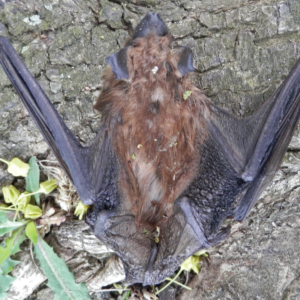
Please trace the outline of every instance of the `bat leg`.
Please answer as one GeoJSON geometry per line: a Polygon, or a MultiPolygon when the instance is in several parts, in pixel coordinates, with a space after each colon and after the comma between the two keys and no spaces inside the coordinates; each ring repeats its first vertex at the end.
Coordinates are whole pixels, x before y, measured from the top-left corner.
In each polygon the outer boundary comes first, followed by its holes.
{"type": "Polygon", "coordinates": [[[182,210],[185,215],[186,221],[187,223],[193,231],[199,242],[198,243],[199,250],[207,248],[213,246],[218,243],[225,239],[230,233],[230,227],[223,228],[218,232],[214,235],[207,238],[200,224],[201,224],[201,216],[195,216],[195,214],[191,208],[192,207],[191,202],[193,201],[186,197],[184,197],[177,200],[176,203],[180,206],[182,210]]]}

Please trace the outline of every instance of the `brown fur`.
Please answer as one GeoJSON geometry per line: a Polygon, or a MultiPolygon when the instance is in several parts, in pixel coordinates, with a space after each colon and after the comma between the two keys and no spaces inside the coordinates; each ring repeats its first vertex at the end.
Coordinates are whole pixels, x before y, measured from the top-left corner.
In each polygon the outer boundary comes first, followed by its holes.
{"type": "Polygon", "coordinates": [[[158,37],[153,35],[147,38],[139,38],[134,41],[127,53],[127,65],[129,72],[129,80],[116,80],[109,66],[103,74],[103,89],[94,107],[102,113],[102,120],[106,124],[114,142],[114,148],[119,158],[120,172],[118,181],[120,190],[125,201],[136,218],[137,225],[144,225],[159,226],[166,221],[171,214],[174,201],[182,193],[196,173],[200,154],[196,144],[204,140],[206,130],[205,115],[209,114],[207,101],[204,95],[188,80],[187,76],[181,77],[180,73],[177,68],[180,50],[170,48],[171,36],[158,37]],[[184,101],[183,96],[187,90],[193,93],[184,101]],[[154,67],[158,67],[156,74],[152,71],[154,67]]]}

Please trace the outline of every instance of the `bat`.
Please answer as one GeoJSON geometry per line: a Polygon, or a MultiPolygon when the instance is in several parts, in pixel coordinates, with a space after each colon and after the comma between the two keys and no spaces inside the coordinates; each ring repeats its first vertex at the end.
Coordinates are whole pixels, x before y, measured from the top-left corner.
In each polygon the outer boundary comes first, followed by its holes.
{"type": "Polygon", "coordinates": [[[192,49],[183,46],[173,47],[171,34],[159,14],[149,12],[138,24],[130,41],[118,52],[107,57],[108,68],[103,72],[101,93],[94,106],[102,115],[97,136],[87,145],[81,145],[66,125],[44,92],[7,39],[0,36],[0,63],[36,124],[64,170],[74,184],[83,203],[91,205],[86,220],[96,236],[116,252],[124,264],[127,284],[140,283],[144,285],[157,284],[175,272],[183,261],[197,251],[217,244],[228,236],[230,227],[222,228],[223,220],[230,218],[240,221],[244,220],[266,186],[272,179],[282,160],[297,124],[300,112],[300,61],[297,62],[285,80],[269,100],[250,116],[241,119],[212,104],[203,93],[189,78],[189,73],[194,71],[192,49]]]}

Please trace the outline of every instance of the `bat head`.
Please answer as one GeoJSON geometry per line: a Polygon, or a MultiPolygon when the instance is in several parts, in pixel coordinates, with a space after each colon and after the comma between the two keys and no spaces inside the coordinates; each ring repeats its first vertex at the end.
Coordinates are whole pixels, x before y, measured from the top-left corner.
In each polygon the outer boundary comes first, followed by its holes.
{"type": "MultiPolygon", "coordinates": [[[[116,77],[116,79],[132,79],[135,69],[128,65],[129,64],[128,59],[131,55],[131,47],[137,47],[141,42],[141,40],[151,40],[155,39],[155,44],[159,45],[163,48],[161,50],[165,51],[165,48],[170,48],[171,38],[167,26],[160,17],[158,13],[154,13],[148,12],[146,16],[142,19],[135,29],[132,40],[128,44],[128,46],[123,48],[118,52],[107,57],[106,61],[111,66],[112,70],[116,77]]],[[[183,77],[186,73],[194,71],[193,64],[193,54],[190,48],[186,47],[176,47],[174,50],[174,57],[177,56],[178,77],[183,77]]],[[[155,65],[151,70],[155,71],[155,65]]]]}

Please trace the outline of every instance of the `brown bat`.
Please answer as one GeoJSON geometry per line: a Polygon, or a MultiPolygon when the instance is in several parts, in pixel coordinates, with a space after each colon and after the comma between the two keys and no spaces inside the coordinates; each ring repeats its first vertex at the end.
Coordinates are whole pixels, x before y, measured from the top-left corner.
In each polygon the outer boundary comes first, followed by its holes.
{"type": "Polygon", "coordinates": [[[6,38],[0,37],[0,62],[29,112],[63,168],[74,184],[84,204],[93,205],[86,219],[96,236],[116,252],[124,263],[127,283],[157,284],[173,273],[185,259],[197,251],[211,246],[223,240],[229,234],[229,228],[220,229],[224,220],[229,217],[242,222],[265,187],[272,179],[279,166],[298,121],[300,112],[300,62],[298,61],[286,79],[272,97],[257,111],[249,117],[240,119],[213,105],[190,80],[187,74],[193,71],[193,53],[188,47],[172,47],[172,39],[165,24],[157,13],[148,13],[138,25],[132,38],[123,49],[107,58],[108,68],[104,71],[102,91],[94,107],[102,114],[98,135],[88,146],[82,146],[68,128],[39,85],[6,38]]]}

